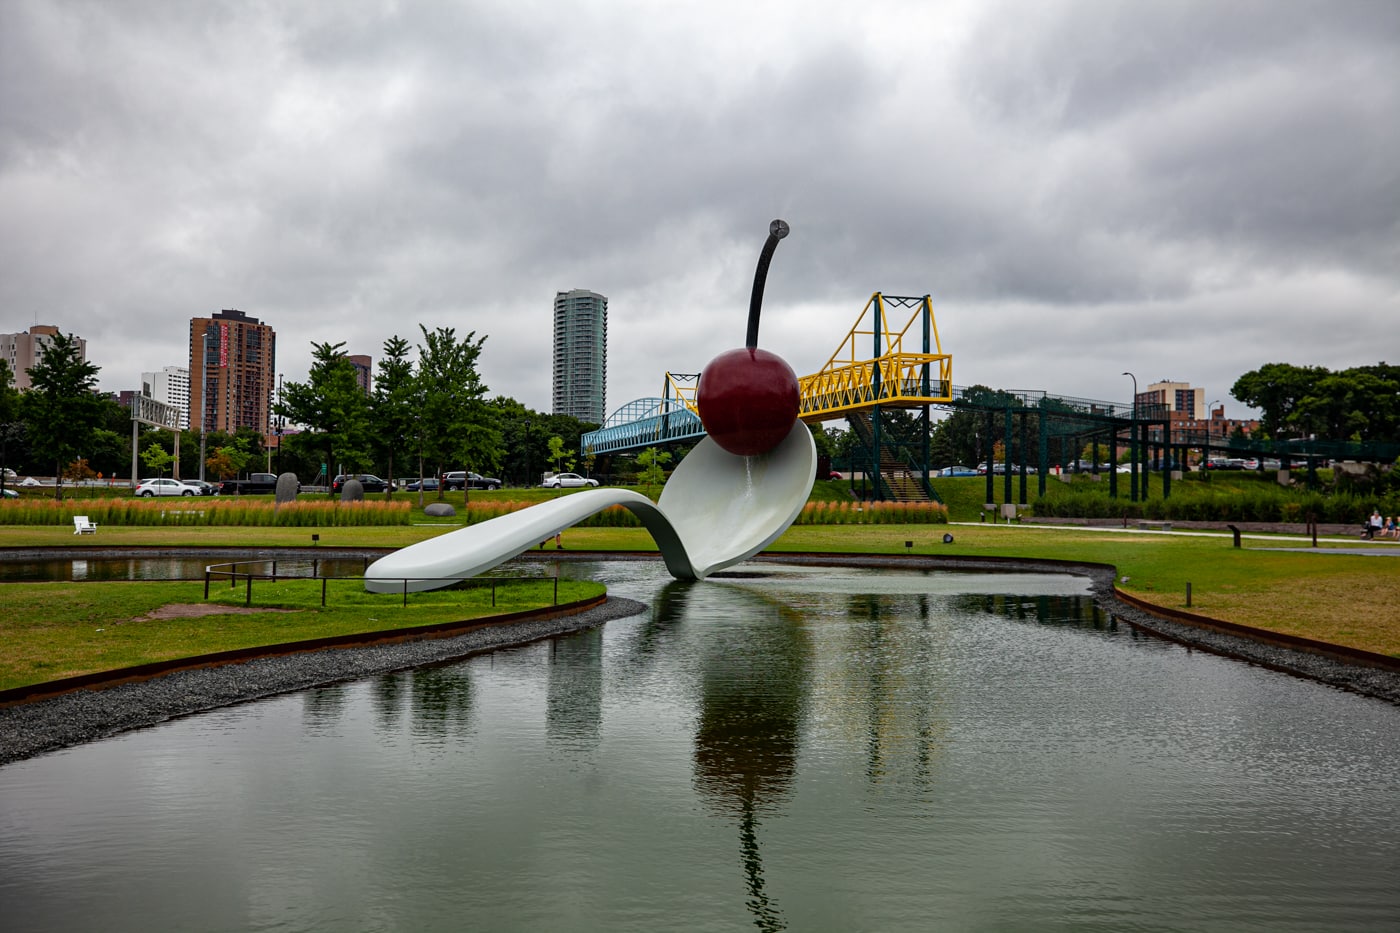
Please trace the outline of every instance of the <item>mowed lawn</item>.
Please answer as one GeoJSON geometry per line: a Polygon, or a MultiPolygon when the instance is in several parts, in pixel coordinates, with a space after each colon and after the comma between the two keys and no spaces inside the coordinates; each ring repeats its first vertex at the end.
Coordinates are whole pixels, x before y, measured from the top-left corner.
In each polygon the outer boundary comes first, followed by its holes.
{"type": "MultiPolygon", "coordinates": [[[[1237,550],[1229,533],[1210,536],[1106,532],[1062,527],[957,525],[796,526],[788,531],[769,552],[1013,557],[1096,562],[1115,566],[1122,589],[1165,608],[1186,609],[1186,584],[1192,585],[1192,613],[1400,657],[1400,544],[1374,545],[1393,548],[1397,556],[1358,556],[1338,552],[1360,542],[1336,540],[1315,551],[1298,539],[1246,539],[1237,550]]],[[[201,602],[202,584],[88,583],[80,584],[9,584],[0,589],[7,607],[0,624],[5,649],[0,660],[0,687],[11,687],[76,674],[236,647],[490,614],[490,606],[468,605],[466,593],[448,593],[423,602],[412,619],[380,598],[338,600],[324,616],[308,595],[288,595],[280,601],[297,612],[247,616],[213,615],[158,622],[144,618],[164,604],[201,602]]],[[[74,538],[70,528],[0,526],[0,547],[132,547],[307,546],[310,529],[266,527],[102,528],[97,537],[74,538]]],[[[317,529],[322,547],[400,547],[456,528],[440,525],[317,529]]],[[[572,528],[563,535],[569,551],[655,551],[651,537],[641,528],[572,528]]],[[[528,596],[500,612],[538,605],[538,597],[528,596]]],[[[225,592],[219,602],[242,602],[225,592]]]]}

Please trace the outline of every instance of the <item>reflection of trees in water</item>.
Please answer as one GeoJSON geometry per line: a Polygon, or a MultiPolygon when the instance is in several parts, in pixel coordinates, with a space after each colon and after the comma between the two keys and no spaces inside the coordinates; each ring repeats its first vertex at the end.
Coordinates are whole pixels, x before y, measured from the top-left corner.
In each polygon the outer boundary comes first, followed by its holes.
{"type": "Polygon", "coordinates": [[[593,628],[552,639],[547,674],[546,726],[548,738],[596,746],[600,734],[603,700],[603,633],[601,628],[593,628]]]}
{"type": "Polygon", "coordinates": [[[734,588],[713,586],[693,590],[688,620],[714,628],[702,646],[701,704],[695,740],[695,782],[700,794],[723,813],[737,817],[740,831],[740,851],[748,892],[746,904],[760,930],[786,929],[779,910],[765,891],[758,833],[758,814],[772,809],[790,787],[796,771],[800,737],[810,689],[812,648],[800,615],[787,608],[734,588]]]}
{"type": "Polygon", "coordinates": [[[847,734],[865,746],[865,775],[874,783],[898,777],[921,785],[932,782],[932,769],[945,742],[949,726],[946,712],[947,644],[946,604],[932,602],[927,594],[855,594],[844,597],[845,625],[824,627],[822,631],[835,642],[820,654],[831,668],[821,679],[830,688],[824,718],[845,728],[847,734]]]}
{"type": "Polygon", "coordinates": [[[395,733],[399,731],[398,721],[401,717],[405,708],[408,695],[407,687],[412,675],[405,672],[394,672],[374,678],[370,685],[370,702],[375,715],[376,726],[382,733],[395,733]]]}
{"type": "Polygon", "coordinates": [[[1032,622],[1043,625],[1084,629],[1112,633],[1120,631],[1116,617],[1103,611],[1090,596],[987,594],[961,594],[953,600],[954,609],[969,614],[989,614],[1016,621],[1032,622]]]}
{"type": "Polygon", "coordinates": [[[457,664],[450,666],[425,668],[412,672],[410,692],[412,704],[411,729],[416,738],[442,739],[452,734],[468,734],[472,729],[473,691],[467,664],[457,664]]]}
{"type": "Polygon", "coordinates": [[[307,732],[311,734],[322,734],[332,730],[342,714],[346,699],[345,684],[333,684],[307,690],[303,695],[304,720],[307,732]]]}
{"type": "Polygon", "coordinates": [[[636,631],[628,656],[640,661],[652,659],[671,637],[677,634],[684,619],[688,594],[697,584],[693,581],[671,580],[663,586],[652,600],[650,616],[636,631]]]}

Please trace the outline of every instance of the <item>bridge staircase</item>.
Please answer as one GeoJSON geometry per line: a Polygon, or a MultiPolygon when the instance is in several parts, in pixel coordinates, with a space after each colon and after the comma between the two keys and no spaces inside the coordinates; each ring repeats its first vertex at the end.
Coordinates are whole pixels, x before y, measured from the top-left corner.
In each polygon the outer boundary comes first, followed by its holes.
{"type": "MultiPolygon", "coordinates": [[[[883,436],[878,451],[878,476],[873,476],[876,499],[904,502],[919,502],[942,501],[931,484],[924,480],[925,467],[900,457],[896,451],[900,444],[897,438],[893,446],[883,436]]],[[[848,422],[862,448],[860,461],[868,465],[877,461],[874,425],[870,410],[851,410],[847,414],[848,422]]]]}

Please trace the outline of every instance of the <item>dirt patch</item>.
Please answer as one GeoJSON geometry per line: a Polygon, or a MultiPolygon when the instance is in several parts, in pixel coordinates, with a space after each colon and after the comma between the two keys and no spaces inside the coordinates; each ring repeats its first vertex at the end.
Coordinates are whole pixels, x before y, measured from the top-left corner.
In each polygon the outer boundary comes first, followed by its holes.
{"type": "Polygon", "coordinates": [[[153,621],[183,618],[191,618],[219,614],[248,614],[278,612],[294,612],[298,610],[241,607],[202,603],[198,604],[167,604],[144,615],[132,619],[131,621],[153,621]]]}

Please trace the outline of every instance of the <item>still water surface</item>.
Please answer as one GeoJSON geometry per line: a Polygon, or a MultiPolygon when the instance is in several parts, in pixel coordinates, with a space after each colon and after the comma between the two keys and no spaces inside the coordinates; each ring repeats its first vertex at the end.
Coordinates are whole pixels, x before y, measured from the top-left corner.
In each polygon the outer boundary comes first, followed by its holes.
{"type": "Polygon", "coordinates": [[[588,632],[452,664],[250,703],[0,768],[0,919],[5,930],[973,930],[1378,930],[1400,926],[1400,708],[1144,637],[1100,614],[1077,577],[767,567],[707,584],[677,584],[654,562],[563,565],[652,605],[651,612],[588,632]]]}

